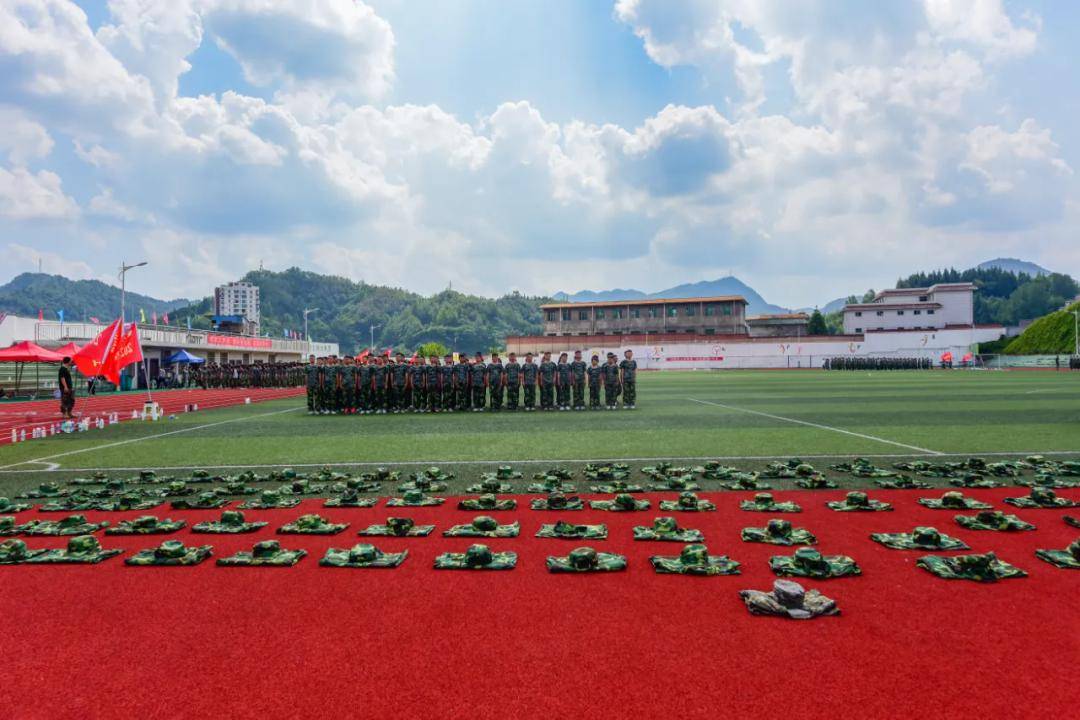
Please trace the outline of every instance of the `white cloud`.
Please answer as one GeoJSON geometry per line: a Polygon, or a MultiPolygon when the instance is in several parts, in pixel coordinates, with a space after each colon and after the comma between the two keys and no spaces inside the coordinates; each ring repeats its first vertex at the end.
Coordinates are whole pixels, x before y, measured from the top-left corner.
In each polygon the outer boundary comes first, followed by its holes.
{"type": "Polygon", "coordinates": [[[924,0],[926,16],[932,31],[940,38],[968,43],[984,48],[995,56],[1012,56],[1028,54],[1034,50],[1037,41],[1038,17],[1031,20],[1033,27],[1017,27],[1007,14],[1001,0],[924,0]]]}
{"type": "Polygon", "coordinates": [[[0,105],[0,140],[0,153],[7,153],[9,160],[15,165],[24,165],[30,160],[43,158],[49,155],[53,147],[53,141],[46,129],[41,125],[31,120],[18,108],[0,105]]]}
{"type": "Polygon", "coordinates": [[[13,242],[7,244],[5,248],[5,255],[9,260],[16,272],[32,271],[37,272],[39,264],[43,272],[54,274],[61,274],[72,279],[96,279],[95,273],[90,265],[82,261],[68,258],[58,253],[38,249],[13,242]]]}
{"type": "Polygon", "coordinates": [[[76,202],[64,194],[60,177],[54,173],[44,170],[34,173],[22,167],[15,167],[9,170],[0,166],[0,217],[16,220],[54,220],[71,219],[78,215],[79,210],[76,202]]]}

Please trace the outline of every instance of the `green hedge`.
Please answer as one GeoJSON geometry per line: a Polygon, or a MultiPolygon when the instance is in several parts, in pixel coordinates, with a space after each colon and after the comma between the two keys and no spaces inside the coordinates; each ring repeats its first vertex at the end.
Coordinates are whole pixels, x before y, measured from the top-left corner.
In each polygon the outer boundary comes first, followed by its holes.
{"type": "Polygon", "coordinates": [[[1072,312],[1080,309],[1080,303],[1074,303],[1066,309],[1050,313],[1033,322],[1024,332],[1009,343],[1004,352],[1011,355],[1038,354],[1072,354],[1075,347],[1075,318],[1072,312]]]}

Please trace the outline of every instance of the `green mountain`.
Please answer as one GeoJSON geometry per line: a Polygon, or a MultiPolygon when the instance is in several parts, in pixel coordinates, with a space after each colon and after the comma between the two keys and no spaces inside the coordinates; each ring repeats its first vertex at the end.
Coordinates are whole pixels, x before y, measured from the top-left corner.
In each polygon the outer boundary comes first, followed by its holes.
{"type": "Polygon", "coordinates": [[[680,285],[650,294],[634,289],[617,289],[601,291],[586,290],[571,294],[563,292],[556,293],[553,297],[562,302],[595,302],[652,299],[671,299],[731,295],[739,295],[745,298],[748,304],[746,311],[748,315],[779,313],[789,312],[788,309],[767,302],[758,292],[734,276],[729,276],[711,281],[702,281],[680,285]]]}
{"type": "MultiPolygon", "coordinates": [[[[0,311],[35,318],[41,310],[47,320],[57,319],[56,311],[63,310],[67,321],[86,321],[95,316],[105,322],[119,316],[121,288],[96,280],[83,280],[73,281],[59,275],[29,272],[20,274],[0,288],[0,311]]],[[[187,299],[161,300],[135,293],[126,292],[126,304],[129,314],[143,308],[147,314],[171,312],[190,305],[187,299]]]]}
{"type": "Polygon", "coordinates": [[[997,258],[983,262],[976,266],[976,269],[987,269],[994,268],[1003,270],[1017,274],[1026,274],[1030,276],[1047,275],[1052,274],[1051,271],[1035,263],[1014,258],[997,258]]]}
{"type": "Polygon", "coordinates": [[[1075,331],[1076,319],[1072,312],[1080,310],[1080,301],[1065,308],[1048,314],[1035,321],[1005,347],[1004,353],[1012,355],[1037,354],[1072,354],[1075,348],[1076,338],[1075,331]]]}

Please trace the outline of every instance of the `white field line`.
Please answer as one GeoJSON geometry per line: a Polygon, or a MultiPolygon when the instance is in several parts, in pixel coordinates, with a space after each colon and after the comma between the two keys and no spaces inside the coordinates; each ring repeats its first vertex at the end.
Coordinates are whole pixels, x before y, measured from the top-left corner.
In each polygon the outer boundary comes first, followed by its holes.
{"type": "Polygon", "coordinates": [[[917,451],[924,454],[933,455],[944,455],[941,452],[902,443],[874,436],[825,425],[763,412],[715,402],[691,398],[686,398],[692,402],[755,415],[834,432],[917,451]]]}
{"type": "Polygon", "coordinates": [[[156,434],[98,445],[64,452],[1,466],[0,471],[28,464],[51,464],[48,462],[61,458],[131,444],[204,429],[247,420],[297,411],[301,407],[294,407],[286,409],[215,422],[156,434]]]}
{"type": "MultiPolygon", "coordinates": [[[[336,468],[461,465],[475,466],[520,465],[563,465],[590,462],[596,463],[674,461],[697,462],[756,461],[789,460],[796,454],[782,455],[683,456],[622,457],[618,458],[530,459],[472,460],[435,459],[404,461],[392,460],[350,462],[231,464],[197,464],[178,466],[152,466],[78,467],[61,469],[57,464],[45,470],[22,470],[0,469],[0,474],[24,474],[61,472],[70,473],[153,470],[158,471],[190,470],[195,468],[235,470],[270,468],[317,468],[327,466],[336,468]]],[[[1032,455],[1055,456],[1080,456],[1080,449],[1065,451],[1015,451],[936,453],[934,457],[1023,457],[1032,455]]],[[[852,453],[842,454],[797,454],[800,459],[813,460],[850,459],[856,456],[852,453]]],[[[912,457],[912,453],[889,453],[885,454],[863,454],[858,456],[869,459],[895,459],[912,457]]]]}

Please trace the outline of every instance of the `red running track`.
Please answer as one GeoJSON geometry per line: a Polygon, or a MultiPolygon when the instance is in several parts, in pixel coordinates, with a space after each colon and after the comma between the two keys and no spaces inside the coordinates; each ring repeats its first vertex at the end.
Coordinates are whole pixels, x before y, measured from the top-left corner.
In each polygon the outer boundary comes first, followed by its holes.
{"type": "MultiPolygon", "coordinates": [[[[252,403],[304,395],[305,388],[292,388],[181,389],[154,391],[152,396],[166,414],[182,413],[189,404],[198,404],[199,411],[242,404],[249,397],[252,403]]],[[[11,430],[25,431],[29,441],[33,428],[48,426],[62,421],[59,411],[59,400],[49,400],[0,403],[0,445],[11,443],[11,430]]],[[[129,392],[104,394],[77,398],[75,413],[77,419],[87,418],[93,421],[99,418],[107,419],[113,413],[117,413],[120,421],[130,420],[132,411],[141,411],[147,399],[146,392],[129,392]]]]}
{"type": "MultiPolygon", "coordinates": [[[[705,493],[719,504],[718,513],[680,514],[680,523],[704,530],[710,550],[743,562],[742,576],[705,578],[654,575],[647,555],[678,553],[679,544],[633,542],[630,526],[649,522],[656,513],[563,513],[574,521],[607,522],[611,538],[594,546],[627,554],[631,565],[623,574],[552,576],[544,568],[545,555],[569,551],[579,543],[533,538],[538,527],[559,515],[522,509],[494,515],[522,523],[522,537],[489,541],[490,546],[518,551],[519,567],[509,572],[434,571],[430,565],[437,552],[467,547],[469,540],[441,538],[440,531],[475,515],[453,507],[414,509],[409,516],[438,525],[429,538],[379,539],[383,550],[410,549],[409,559],[397,570],[343,570],[316,565],[326,547],[352,545],[357,530],[394,512],[387,509],[323,509],[316,499],[290,510],[249,511],[271,525],[250,536],[196,536],[185,530],[172,537],[212,544],[217,557],[248,547],[305,510],[351,524],[335,538],[282,536],[285,547],[305,547],[311,554],[293,568],[219,568],[209,562],[191,568],[135,568],[121,564],[124,556],[159,539],[103,537],[103,545],[128,551],[95,567],[0,566],[0,630],[6,659],[0,670],[0,716],[17,718],[178,717],[276,718],[280,717],[513,718],[550,717],[836,718],[1074,716],[1080,694],[1074,671],[1080,662],[1080,572],[1053,567],[1033,557],[1035,547],[1063,547],[1079,533],[1064,524],[1060,510],[1017,511],[1039,527],[1035,532],[1009,534],[967,531],[952,523],[953,512],[924,509],[914,501],[930,491],[880,491],[872,495],[897,503],[893,513],[834,513],[822,505],[840,491],[778,492],[804,506],[795,524],[817,532],[822,552],[851,554],[864,569],[861,577],[806,583],[837,599],[843,615],[806,622],[749,616],[736,591],[772,586],[767,557],[792,550],[740,542],[741,527],[764,524],[770,515],[738,511],[736,503],[750,493],[705,493]],[[913,565],[920,552],[887,550],[867,539],[871,531],[903,531],[928,523],[1029,571],[1030,577],[986,585],[938,579],[913,565]]],[[[1020,489],[971,491],[997,504],[1020,489]]],[[[159,512],[197,522],[217,511],[159,512]]],[[[30,547],[63,546],[62,538],[31,538],[30,547]]]]}

